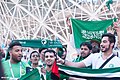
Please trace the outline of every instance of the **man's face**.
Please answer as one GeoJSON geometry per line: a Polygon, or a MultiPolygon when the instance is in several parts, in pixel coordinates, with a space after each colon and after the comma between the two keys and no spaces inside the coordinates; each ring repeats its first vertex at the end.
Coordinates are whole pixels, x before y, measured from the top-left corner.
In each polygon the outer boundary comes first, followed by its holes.
{"type": "Polygon", "coordinates": [[[91,50],[88,50],[90,49],[86,46],[81,46],[80,51],[82,57],[84,58],[88,56],[91,52],[91,50]]]}
{"type": "Polygon", "coordinates": [[[23,55],[22,54],[22,47],[20,46],[13,46],[12,50],[10,50],[11,59],[15,62],[20,62],[23,55]]]}
{"type": "Polygon", "coordinates": [[[65,51],[64,51],[61,57],[63,59],[67,58],[66,57],[67,52],[65,51]]]}
{"type": "Polygon", "coordinates": [[[38,63],[38,62],[40,59],[39,53],[36,52],[31,54],[31,58],[30,59],[31,63],[38,63]]]}
{"type": "Polygon", "coordinates": [[[100,48],[102,52],[106,52],[110,49],[110,45],[111,45],[109,41],[108,37],[103,37],[101,41],[100,48]]]}
{"type": "Polygon", "coordinates": [[[51,53],[47,52],[45,54],[45,62],[47,66],[52,66],[56,58],[54,54],[55,53],[51,53]]]}
{"type": "Polygon", "coordinates": [[[40,55],[40,59],[43,60],[44,60],[44,52],[48,49],[45,49],[41,51],[40,55]]]}

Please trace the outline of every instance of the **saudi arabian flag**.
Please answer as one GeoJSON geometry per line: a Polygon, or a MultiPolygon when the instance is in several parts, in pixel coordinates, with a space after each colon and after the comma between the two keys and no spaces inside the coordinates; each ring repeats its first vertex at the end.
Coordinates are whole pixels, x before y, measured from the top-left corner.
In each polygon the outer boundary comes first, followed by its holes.
{"type": "Polygon", "coordinates": [[[39,73],[38,69],[34,69],[34,70],[26,74],[19,79],[20,80],[43,80],[39,78],[41,78],[39,73]]]}
{"type": "Polygon", "coordinates": [[[76,48],[80,48],[80,44],[85,41],[88,41],[92,39],[95,40],[100,41],[102,34],[106,33],[107,32],[106,29],[108,27],[111,25],[112,25],[113,21],[113,19],[108,20],[96,21],[84,21],[75,19],[71,19],[72,27],[74,38],[75,46],[76,48]]]}
{"type": "Polygon", "coordinates": [[[102,79],[107,80],[109,79],[110,80],[120,80],[120,67],[116,68],[112,68],[102,69],[96,69],[84,68],[80,68],[70,67],[61,65],[57,65],[59,66],[60,74],[68,75],[69,76],[79,78],[91,79],[100,80],[104,80],[102,79]]]}

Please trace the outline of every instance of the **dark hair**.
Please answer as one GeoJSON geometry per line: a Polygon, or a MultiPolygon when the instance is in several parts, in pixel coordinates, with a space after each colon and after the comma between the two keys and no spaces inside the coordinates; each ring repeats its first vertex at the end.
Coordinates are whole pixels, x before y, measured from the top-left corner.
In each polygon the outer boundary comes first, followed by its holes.
{"type": "MultiPolygon", "coordinates": [[[[110,33],[106,33],[102,35],[102,39],[104,37],[108,37],[110,39],[107,39],[111,42],[109,43],[114,43],[115,45],[116,40],[115,37],[115,35],[110,33]]],[[[114,45],[112,46],[114,47],[114,45]]]]}
{"type": "Polygon", "coordinates": [[[63,51],[67,51],[67,45],[64,45],[63,47],[63,51]]]}
{"type": "Polygon", "coordinates": [[[52,53],[54,53],[54,57],[55,55],[57,59],[57,55],[55,51],[51,49],[46,50],[44,53],[44,57],[47,52],[52,53]]]}
{"type": "Polygon", "coordinates": [[[9,50],[13,48],[15,46],[23,46],[17,41],[12,41],[9,45],[9,49],[8,47],[9,50]]]}
{"type": "Polygon", "coordinates": [[[41,51],[46,49],[48,48],[39,48],[38,52],[39,50],[39,53],[43,52],[41,51]]]}
{"type": "Polygon", "coordinates": [[[92,46],[90,42],[83,42],[80,44],[80,48],[82,46],[86,46],[90,49],[88,50],[92,50],[92,46]]]}
{"type": "Polygon", "coordinates": [[[22,46],[22,44],[21,44],[17,41],[12,41],[9,45],[8,49],[7,50],[6,57],[5,55],[5,60],[10,59],[10,56],[9,51],[15,46],[22,46]]]}
{"type": "Polygon", "coordinates": [[[38,53],[39,58],[40,57],[39,53],[36,51],[32,51],[30,55],[30,59],[33,53],[38,53]]]}
{"type": "Polygon", "coordinates": [[[58,48],[58,50],[64,52],[63,48],[58,48]]]}

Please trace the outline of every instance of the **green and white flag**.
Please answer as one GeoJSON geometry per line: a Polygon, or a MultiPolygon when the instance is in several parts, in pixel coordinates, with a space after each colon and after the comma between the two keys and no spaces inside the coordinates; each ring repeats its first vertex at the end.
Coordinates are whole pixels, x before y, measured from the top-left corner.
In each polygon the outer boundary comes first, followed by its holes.
{"type": "Polygon", "coordinates": [[[40,48],[54,48],[58,47],[62,48],[62,45],[60,41],[58,40],[52,40],[44,39],[40,39],[38,40],[11,40],[14,41],[12,42],[17,41],[21,43],[23,47],[27,47],[40,48]]]}
{"type": "Polygon", "coordinates": [[[20,80],[42,80],[39,73],[38,69],[34,69],[34,70],[26,74],[19,79],[20,80]]]}
{"type": "Polygon", "coordinates": [[[100,41],[102,34],[106,33],[107,32],[106,29],[108,27],[111,25],[112,25],[113,21],[113,19],[108,20],[96,21],[84,21],[75,19],[71,19],[72,27],[74,38],[75,46],[76,48],[80,48],[80,44],[85,41],[88,41],[92,39],[100,41]]]}
{"type": "MultiPolygon", "coordinates": [[[[114,80],[120,80],[120,67],[114,68],[101,69],[97,69],[83,68],[78,68],[61,65],[58,65],[60,74],[61,74],[73,77],[80,78],[90,79],[94,79],[99,80],[97,79],[102,80],[100,79],[109,80],[107,79],[114,80]]],[[[34,70],[23,76],[18,80],[43,80],[41,76],[40,78],[40,75],[37,69],[34,69],[34,70]]]]}
{"type": "Polygon", "coordinates": [[[79,78],[92,79],[106,79],[104,80],[108,79],[117,80],[115,79],[120,80],[120,67],[116,68],[112,68],[102,69],[97,69],[83,68],[79,68],[71,67],[67,66],[59,65],[60,74],[62,74],[70,76],[79,78]]]}

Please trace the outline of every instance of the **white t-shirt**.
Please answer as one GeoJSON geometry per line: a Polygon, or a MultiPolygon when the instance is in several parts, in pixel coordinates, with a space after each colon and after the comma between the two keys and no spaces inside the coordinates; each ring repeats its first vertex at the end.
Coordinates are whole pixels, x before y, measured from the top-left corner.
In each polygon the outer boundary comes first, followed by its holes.
{"type": "MultiPolygon", "coordinates": [[[[108,59],[104,60],[103,61],[102,54],[103,53],[94,53],[96,54],[92,54],[82,61],[86,66],[86,67],[92,65],[92,69],[99,69],[99,67],[108,59]]],[[[109,68],[120,67],[120,58],[119,58],[116,56],[115,56],[102,68],[109,68]]],[[[108,58],[112,56],[114,54],[111,54],[108,58]]]]}

